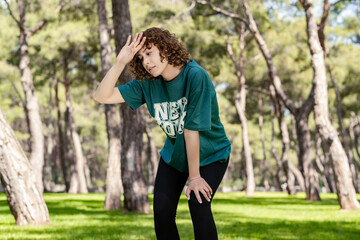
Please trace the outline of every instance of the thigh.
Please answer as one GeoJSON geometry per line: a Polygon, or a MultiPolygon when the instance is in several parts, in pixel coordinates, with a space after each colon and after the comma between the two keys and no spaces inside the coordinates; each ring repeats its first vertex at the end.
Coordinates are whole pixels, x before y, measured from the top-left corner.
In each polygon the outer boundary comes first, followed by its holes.
{"type": "Polygon", "coordinates": [[[201,206],[201,209],[208,211],[212,211],[210,210],[211,201],[212,201],[216,191],[221,182],[224,175],[226,171],[228,165],[228,161],[224,162],[220,162],[218,161],[202,167],[200,169],[200,174],[203,179],[208,183],[211,188],[213,192],[210,202],[207,201],[203,195],[204,194],[200,194],[200,196],[202,200],[202,204],[199,203],[193,191],[191,191],[190,195],[189,206],[190,208],[194,207],[196,208],[201,206]],[[209,209],[205,209],[208,207],[209,209]]]}
{"type": "Polygon", "coordinates": [[[222,180],[227,168],[229,162],[229,158],[226,162],[222,162],[218,161],[208,165],[200,168],[200,173],[201,177],[205,179],[205,181],[209,184],[213,191],[214,195],[216,191],[222,180]]]}
{"type": "Polygon", "coordinates": [[[162,158],[160,158],[158,169],[155,181],[154,192],[154,206],[155,208],[156,201],[161,199],[161,202],[169,200],[173,204],[177,205],[180,196],[185,184],[188,177],[188,174],[181,172],[170,166],[166,164],[162,158]]]}

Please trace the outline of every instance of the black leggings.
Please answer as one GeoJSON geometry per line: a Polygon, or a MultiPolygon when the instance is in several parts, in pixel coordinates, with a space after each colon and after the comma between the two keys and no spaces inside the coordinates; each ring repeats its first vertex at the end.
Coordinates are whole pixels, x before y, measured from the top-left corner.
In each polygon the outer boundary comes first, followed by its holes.
{"type": "MultiPolygon", "coordinates": [[[[156,236],[158,240],[180,240],[175,221],[177,207],[181,193],[188,178],[188,173],[183,173],[166,164],[161,157],[155,181],[154,194],[154,216],[156,236]]],[[[194,232],[196,240],[212,240],[218,239],[217,232],[211,209],[211,203],[206,200],[200,192],[202,199],[202,205],[198,202],[193,191],[192,190],[188,203],[193,224],[194,232]]],[[[200,174],[210,186],[213,191],[212,199],[222,179],[227,168],[228,162],[216,162],[200,168],[200,174]]]]}

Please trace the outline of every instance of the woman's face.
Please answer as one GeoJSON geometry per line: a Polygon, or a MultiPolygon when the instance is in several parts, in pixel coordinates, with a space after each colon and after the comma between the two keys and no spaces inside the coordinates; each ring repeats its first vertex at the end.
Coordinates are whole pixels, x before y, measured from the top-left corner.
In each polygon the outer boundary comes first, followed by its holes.
{"type": "Polygon", "coordinates": [[[145,68],[147,72],[149,72],[152,76],[157,77],[163,74],[164,71],[168,65],[168,63],[167,59],[163,59],[161,62],[160,52],[158,48],[153,44],[152,45],[150,49],[146,48],[142,49],[138,52],[138,56],[139,58],[142,62],[143,67],[145,68]]]}

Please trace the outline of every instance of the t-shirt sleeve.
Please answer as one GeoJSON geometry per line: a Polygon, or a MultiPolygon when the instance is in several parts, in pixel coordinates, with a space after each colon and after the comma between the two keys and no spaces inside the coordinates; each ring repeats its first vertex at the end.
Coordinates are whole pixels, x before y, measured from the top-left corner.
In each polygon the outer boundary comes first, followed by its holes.
{"type": "Polygon", "coordinates": [[[212,84],[212,83],[207,73],[202,71],[198,71],[193,77],[192,81],[191,88],[188,99],[188,104],[187,111],[185,119],[184,128],[195,131],[207,131],[211,129],[211,104],[212,88],[208,85],[212,84]]]}
{"type": "Polygon", "coordinates": [[[133,110],[135,110],[145,103],[145,100],[140,81],[135,79],[123,85],[119,86],[118,87],[119,90],[122,96],[125,101],[130,107],[133,110]]]}

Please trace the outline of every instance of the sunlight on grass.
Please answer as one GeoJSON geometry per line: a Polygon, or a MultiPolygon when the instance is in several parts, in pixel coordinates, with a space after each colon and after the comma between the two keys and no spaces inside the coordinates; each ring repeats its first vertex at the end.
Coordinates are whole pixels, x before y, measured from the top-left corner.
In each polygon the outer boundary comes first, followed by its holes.
{"type": "MultiPolygon", "coordinates": [[[[283,193],[256,193],[254,197],[247,198],[243,192],[235,192],[233,193],[216,193],[212,208],[217,225],[220,239],[334,239],[360,239],[360,211],[340,211],[335,194],[325,194],[321,195],[323,202],[309,202],[304,200],[305,196],[302,192],[293,197],[283,193]]],[[[48,194],[44,195],[50,214],[51,221],[50,225],[31,227],[32,226],[20,227],[14,225],[14,219],[9,210],[5,194],[0,194],[0,239],[127,239],[155,239],[153,215],[130,213],[123,211],[107,211],[103,209],[104,194],[71,195],[65,194],[48,194]]],[[[193,233],[191,221],[186,199],[184,195],[180,199],[177,217],[178,228],[182,239],[193,239],[193,233]]]]}

